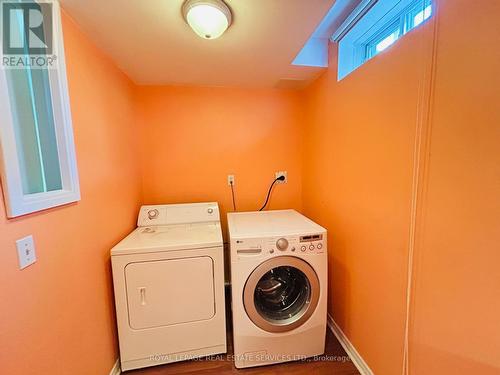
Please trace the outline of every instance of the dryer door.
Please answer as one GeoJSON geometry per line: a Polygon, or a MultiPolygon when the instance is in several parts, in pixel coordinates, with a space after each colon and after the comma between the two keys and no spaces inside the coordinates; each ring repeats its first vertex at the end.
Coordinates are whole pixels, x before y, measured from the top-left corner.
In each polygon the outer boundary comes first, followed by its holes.
{"type": "Polygon", "coordinates": [[[279,256],[268,260],[259,265],[248,278],[243,291],[243,301],[247,315],[258,327],[269,332],[284,332],[297,328],[306,322],[316,309],[319,300],[320,290],[320,284],[316,272],[307,262],[299,258],[287,256],[279,256]]]}
{"type": "Polygon", "coordinates": [[[213,259],[207,256],[138,262],[128,264],[125,268],[125,273],[129,322],[130,327],[134,329],[143,329],[211,319],[215,314],[214,280],[213,259]]]}

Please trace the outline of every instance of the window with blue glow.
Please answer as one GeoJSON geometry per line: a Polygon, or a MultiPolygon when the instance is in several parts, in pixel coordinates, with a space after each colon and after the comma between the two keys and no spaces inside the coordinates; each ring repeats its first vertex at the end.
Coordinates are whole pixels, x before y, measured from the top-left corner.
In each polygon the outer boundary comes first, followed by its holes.
{"type": "Polygon", "coordinates": [[[350,25],[349,29],[339,41],[339,52],[338,79],[340,80],[367,61],[391,46],[401,37],[422,24],[432,16],[432,0],[378,0],[354,25],[350,25]]]}
{"type": "Polygon", "coordinates": [[[426,20],[432,15],[432,6],[429,0],[422,4],[419,0],[418,4],[410,7],[400,15],[393,26],[367,43],[366,48],[365,61],[373,57],[395,43],[399,37],[407,33],[424,22],[426,20]]]}

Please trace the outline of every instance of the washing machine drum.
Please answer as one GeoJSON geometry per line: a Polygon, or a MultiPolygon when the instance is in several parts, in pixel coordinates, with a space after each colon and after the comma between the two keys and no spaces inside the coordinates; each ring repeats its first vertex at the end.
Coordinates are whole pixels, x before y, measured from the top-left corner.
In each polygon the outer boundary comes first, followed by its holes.
{"type": "Polygon", "coordinates": [[[247,315],[260,328],[269,332],[285,332],[296,328],[305,323],[313,313],[317,306],[320,292],[319,280],[313,268],[305,261],[296,257],[280,256],[268,260],[259,265],[248,278],[243,293],[244,304],[247,315]]]}

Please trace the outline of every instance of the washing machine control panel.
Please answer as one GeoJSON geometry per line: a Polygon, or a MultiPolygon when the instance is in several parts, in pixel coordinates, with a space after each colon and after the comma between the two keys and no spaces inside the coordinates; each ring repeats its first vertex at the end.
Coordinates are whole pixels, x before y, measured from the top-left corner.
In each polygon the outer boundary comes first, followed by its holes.
{"type": "Polygon", "coordinates": [[[232,241],[232,248],[236,253],[239,258],[276,256],[281,255],[300,255],[314,254],[326,252],[326,234],[308,234],[301,236],[288,236],[261,238],[247,239],[232,241]]]}

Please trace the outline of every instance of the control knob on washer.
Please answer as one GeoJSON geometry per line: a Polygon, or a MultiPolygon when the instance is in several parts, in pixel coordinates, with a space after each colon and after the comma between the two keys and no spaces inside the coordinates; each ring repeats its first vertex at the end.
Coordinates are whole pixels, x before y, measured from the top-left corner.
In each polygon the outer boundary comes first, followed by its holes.
{"type": "Polygon", "coordinates": [[[287,249],[288,247],[288,243],[287,239],[283,238],[281,238],[277,240],[276,245],[277,249],[281,251],[283,251],[287,249]]]}

